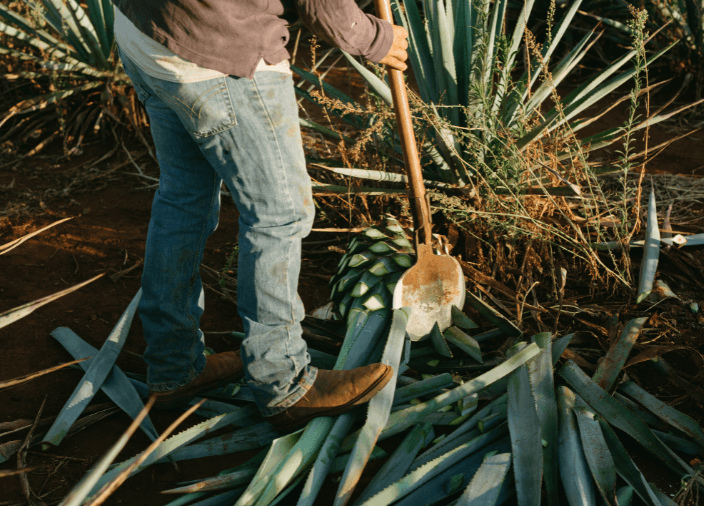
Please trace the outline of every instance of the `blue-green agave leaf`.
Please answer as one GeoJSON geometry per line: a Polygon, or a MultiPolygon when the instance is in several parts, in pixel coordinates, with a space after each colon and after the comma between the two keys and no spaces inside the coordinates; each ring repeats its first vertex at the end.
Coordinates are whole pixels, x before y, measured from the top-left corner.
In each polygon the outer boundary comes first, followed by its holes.
{"type": "Polygon", "coordinates": [[[580,438],[576,416],[574,412],[576,401],[575,395],[568,387],[560,386],[557,390],[557,394],[559,421],[559,431],[558,435],[560,475],[568,502],[570,506],[596,506],[596,495],[592,478],[580,438]]]}
{"type": "Polygon", "coordinates": [[[98,354],[91,360],[87,371],[42,441],[54,445],[59,445],[71,427],[100,388],[110,373],[117,357],[120,352],[125,341],[141,295],[140,289],[111,332],[98,354]]]}

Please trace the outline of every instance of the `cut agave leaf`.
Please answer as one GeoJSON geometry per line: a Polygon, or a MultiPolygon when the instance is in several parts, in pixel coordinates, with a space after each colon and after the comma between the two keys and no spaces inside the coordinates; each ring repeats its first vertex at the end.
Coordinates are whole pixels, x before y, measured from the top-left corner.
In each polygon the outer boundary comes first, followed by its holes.
{"type": "Polygon", "coordinates": [[[505,406],[505,409],[491,413],[491,414],[481,419],[477,422],[477,429],[481,434],[488,432],[501,423],[507,418],[507,406],[505,406]]]}
{"type": "Polygon", "coordinates": [[[407,386],[399,388],[395,391],[393,403],[395,405],[405,403],[415,398],[434,393],[442,389],[450,388],[455,384],[451,374],[444,373],[428,379],[416,382],[407,386]]]}
{"type": "Polygon", "coordinates": [[[349,291],[341,300],[338,306],[338,310],[340,314],[344,317],[346,316],[347,312],[351,305],[353,298],[349,291]]]}
{"type": "Polygon", "coordinates": [[[596,496],[593,481],[580,439],[576,417],[574,410],[576,402],[574,393],[568,388],[560,385],[557,390],[559,430],[559,440],[558,438],[560,475],[569,506],[592,506],[596,504],[596,496]]]}
{"type": "Polygon", "coordinates": [[[33,232],[25,235],[17,239],[5,244],[0,245],[0,255],[4,254],[10,251],[35,236],[51,228],[67,221],[73,219],[73,217],[69,217],[57,221],[47,226],[33,232]]]}
{"type": "Polygon", "coordinates": [[[657,270],[660,248],[660,233],[657,220],[657,211],[653,186],[650,193],[643,256],[641,263],[640,270],[637,303],[642,302],[649,295],[653,288],[653,284],[657,270]]]}
{"type": "Polygon", "coordinates": [[[430,496],[437,500],[446,497],[450,491],[446,487],[449,480],[464,470],[463,485],[469,481],[469,476],[473,475],[480,466],[485,453],[492,451],[507,452],[507,443],[503,439],[483,447],[483,451],[476,451],[472,446],[471,442],[457,448],[428,463],[423,466],[408,473],[403,478],[370,499],[362,506],[385,506],[392,503],[402,506],[409,506],[415,504],[424,504],[430,496]]]}
{"type": "Polygon", "coordinates": [[[100,388],[110,373],[126,339],[142,293],[140,288],[128,307],[118,321],[98,353],[90,362],[88,369],[42,441],[54,445],[59,445],[71,427],[100,388]]]}
{"type": "Polygon", "coordinates": [[[448,341],[457,346],[480,363],[483,363],[483,360],[480,347],[476,340],[475,340],[457,327],[449,327],[443,334],[448,341]]]}
{"type": "Polygon", "coordinates": [[[151,400],[142,410],[127,430],[109,450],[98,461],[70,492],[67,500],[61,502],[67,506],[79,506],[83,501],[97,481],[124,448],[137,428],[137,423],[141,423],[144,418],[153,404],[153,400],[151,400]]]}
{"type": "Polygon", "coordinates": [[[507,394],[504,394],[497,399],[481,409],[470,418],[459,426],[441,442],[420,456],[427,461],[431,460],[452,448],[451,443],[456,440],[454,446],[464,443],[480,435],[483,431],[477,431],[472,434],[479,424],[484,418],[492,415],[492,413],[497,413],[503,409],[503,415],[502,422],[506,417],[506,410],[507,394]],[[466,440],[459,441],[459,438],[471,434],[466,440]]]}
{"type": "Polygon", "coordinates": [[[629,398],[616,391],[613,393],[613,397],[644,421],[649,427],[663,431],[669,430],[669,425],[643,407],[629,398]]]}
{"type": "MultiPolygon", "coordinates": [[[[466,397],[458,404],[459,408],[458,411],[462,418],[467,416],[477,410],[479,398],[477,394],[473,394],[466,397]]],[[[459,423],[454,423],[453,421],[453,425],[459,425],[459,423]]],[[[464,420],[461,421],[464,422],[464,420]]]]}
{"type": "MultiPolygon", "coordinates": [[[[245,489],[244,487],[221,493],[193,503],[189,501],[179,504],[189,504],[189,506],[231,506],[241,496],[245,489]]],[[[175,506],[175,501],[169,504],[169,506],[175,506]]],[[[197,493],[192,495],[197,495],[200,497],[197,493]]],[[[205,496],[205,493],[201,494],[205,496]]]]}
{"type": "Polygon", "coordinates": [[[378,283],[380,282],[381,278],[378,276],[368,271],[365,271],[359,280],[354,286],[350,293],[352,297],[360,297],[364,295],[372,288],[378,283]]]}
{"type": "MultiPolygon", "coordinates": [[[[169,455],[173,461],[180,461],[222,455],[226,455],[242,451],[244,451],[265,447],[280,436],[271,426],[268,422],[262,422],[252,426],[241,428],[233,432],[217,437],[209,439],[201,443],[188,445],[178,449],[169,455]]],[[[229,411],[236,409],[233,405],[229,411]]]]}
{"type": "Polygon", "coordinates": [[[491,429],[483,433],[476,429],[471,430],[461,436],[448,441],[446,436],[438,438],[430,449],[417,458],[413,463],[411,470],[414,470],[436,459],[458,447],[471,444],[472,452],[483,449],[489,443],[504,437],[508,430],[506,425],[505,416],[491,429]]]}
{"type": "MultiPolygon", "coordinates": [[[[330,472],[331,474],[343,472],[346,468],[350,461],[351,455],[350,453],[342,455],[338,455],[333,462],[332,466],[330,468],[330,472]]],[[[389,457],[388,453],[381,448],[377,446],[375,446],[372,451],[370,456],[369,461],[372,461],[381,459],[385,459],[389,457]]]]}
{"type": "Polygon", "coordinates": [[[452,324],[457,327],[462,329],[469,330],[478,329],[479,326],[463,313],[460,309],[453,305],[451,309],[452,324]]]}
{"type": "Polygon", "coordinates": [[[344,293],[349,290],[349,288],[355,285],[363,275],[364,271],[360,269],[355,269],[353,268],[346,272],[340,279],[336,286],[339,293],[344,293]]]}
{"type": "Polygon", "coordinates": [[[496,506],[502,486],[507,478],[511,464],[511,453],[502,453],[486,457],[467,488],[458,501],[455,506],[496,506]]]}
{"type": "MultiPolygon", "coordinates": [[[[325,478],[332,469],[333,459],[337,454],[339,449],[339,443],[347,434],[356,417],[357,413],[353,411],[339,416],[329,430],[321,446],[298,502],[300,506],[309,505],[314,502],[323,484],[325,478]]],[[[379,337],[385,326],[385,315],[389,313],[384,311],[359,319],[355,324],[356,330],[349,326],[345,342],[345,349],[355,352],[345,357],[341,352],[342,359],[338,359],[337,368],[346,367],[355,367],[363,363],[364,359],[368,360],[363,350],[372,347],[377,340],[382,343],[379,337]]],[[[318,430],[323,432],[326,428],[320,421],[318,430]]]]}
{"type": "Polygon", "coordinates": [[[386,240],[390,238],[385,234],[379,230],[373,227],[363,230],[362,234],[367,237],[374,240],[386,240]]]}
{"type": "MultiPolygon", "coordinates": [[[[426,416],[437,411],[442,407],[452,404],[469,395],[473,394],[504,377],[537,355],[540,350],[537,345],[532,344],[493,369],[461,385],[426,402],[410,408],[392,413],[381,435],[381,440],[401,432],[418,423],[422,422],[426,416]]],[[[349,447],[356,436],[354,435],[343,443],[343,449],[349,447]]]]}
{"type": "Polygon", "coordinates": [[[335,423],[323,445],[309,474],[296,506],[306,506],[312,504],[315,500],[323,484],[325,478],[330,472],[333,460],[337,456],[339,448],[339,441],[346,436],[357,417],[355,412],[348,412],[338,417],[335,423]]]}
{"type": "Polygon", "coordinates": [[[629,484],[617,490],[617,502],[619,506],[631,506],[634,493],[634,489],[629,484]]]}
{"type": "Polygon", "coordinates": [[[648,506],[661,506],[659,501],[648,484],[638,468],[632,460],[619,440],[616,434],[606,421],[600,418],[599,423],[601,427],[604,438],[607,444],[615,465],[617,473],[628,483],[648,506]]]}
{"type": "Polygon", "coordinates": [[[350,242],[347,249],[347,255],[353,255],[359,253],[367,249],[367,245],[358,238],[360,237],[354,236],[350,242]]]}
{"type": "Polygon", "coordinates": [[[585,456],[598,490],[607,504],[611,506],[617,506],[616,499],[616,485],[617,475],[615,465],[601,431],[599,424],[594,415],[580,398],[576,396],[576,406],[574,410],[578,423],[580,435],[585,456]]]}
{"type": "Polygon", "coordinates": [[[393,368],[393,377],[386,386],[369,401],[367,419],[360,433],[345,470],[336,495],[335,506],[343,506],[349,502],[351,495],[355,489],[378,438],[388,419],[394,396],[397,375],[403,349],[407,324],[412,309],[405,307],[393,311],[393,316],[387,341],[382,355],[381,362],[393,368]]]}
{"type": "Polygon", "coordinates": [[[472,336],[477,342],[481,342],[500,337],[503,337],[507,334],[501,329],[494,329],[472,336]]]}
{"type": "Polygon", "coordinates": [[[661,401],[644,390],[635,383],[628,381],[619,385],[619,389],[640,403],[661,419],[669,424],[685,433],[700,445],[704,446],[704,434],[701,427],[696,421],[661,401]]]}
{"type": "Polygon", "coordinates": [[[289,451],[294,448],[297,442],[301,439],[302,431],[297,432],[284,436],[272,442],[272,444],[263,461],[249,485],[236,504],[249,503],[256,499],[260,495],[263,488],[261,484],[263,478],[270,476],[273,471],[278,467],[287,456],[289,451]]]}
{"type": "Polygon", "coordinates": [[[611,424],[627,433],[652,454],[668,466],[672,471],[681,476],[692,473],[692,469],[677,456],[653,434],[644,422],[597,385],[572,361],[568,361],[559,371],[559,375],[600,415],[611,424]]]}
{"type": "Polygon", "coordinates": [[[409,254],[405,253],[397,253],[391,256],[391,258],[396,265],[404,269],[410,268],[413,264],[413,259],[409,254]]]}
{"type": "Polygon", "coordinates": [[[614,384],[624,365],[641,331],[643,326],[649,318],[643,317],[631,320],[627,323],[618,339],[610,348],[607,354],[600,362],[592,379],[596,383],[605,390],[610,390],[614,384]]]}
{"type": "Polygon", "coordinates": [[[388,241],[378,241],[370,246],[369,250],[377,254],[381,254],[396,253],[398,252],[398,248],[392,243],[388,241]]]}
{"type": "Polygon", "coordinates": [[[360,297],[352,298],[352,301],[347,310],[347,324],[348,328],[352,325],[356,318],[361,314],[366,314],[369,312],[364,305],[364,298],[360,297]]]}
{"type": "Polygon", "coordinates": [[[2,313],[0,313],[0,329],[28,315],[40,307],[53,301],[63,296],[73,292],[94,281],[103,276],[105,274],[100,274],[88,280],[48,296],[44,297],[9,310],[2,313]]]}
{"type": "Polygon", "coordinates": [[[245,469],[206,479],[197,483],[163,491],[160,493],[167,494],[179,494],[199,492],[218,491],[232,489],[250,482],[257,472],[257,465],[245,469]]]}
{"type": "Polygon", "coordinates": [[[398,272],[398,268],[393,261],[386,257],[381,257],[368,268],[368,272],[369,272],[377,276],[384,276],[391,273],[398,272]]]}
{"type": "Polygon", "coordinates": [[[541,347],[542,351],[534,360],[528,363],[528,368],[540,425],[541,437],[545,443],[543,447],[543,469],[548,506],[556,506],[558,502],[558,418],[553,376],[552,349],[551,333],[540,333],[533,337],[533,341],[541,347]]]}
{"type": "Polygon", "coordinates": [[[433,327],[430,333],[431,341],[437,353],[443,356],[451,358],[453,356],[451,351],[439,327],[437,321],[433,327]]]}
{"type": "MultiPolygon", "coordinates": [[[[170,454],[177,449],[213,432],[219,429],[233,424],[242,427],[250,426],[262,420],[256,405],[251,405],[232,412],[207,420],[167,439],[140,464],[130,472],[130,477],[170,454]]],[[[136,456],[121,463],[104,474],[92,490],[91,494],[98,492],[103,485],[111,481],[119,474],[130,466],[140,456],[136,456]]]]}
{"type": "MultiPolygon", "coordinates": [[[[105,394],[133,419],[138,416],[144,406],[138,393],[123,371],[115,364],[100,388],[105,394]]],[[[69,328],[59,327],[50,333],[75,359],[81,359],[89,357],[94,357],[98,354],[98,350],[83,340],[69,328]]],[[[150,419],[147,415],[141,425],[142,429],[152,441],[156,440],[158,435],[150,419]]],[[[91,360],[80,362],[80,366],[85,372],[89,369],[91,360]]]]}
{"type": "Polygon", "coordinates": [[[556,340],[552,345],[552,358],[553,366],[557,364],[562,355],[569,345],[569,344],[574,336],[574,334],[570,334],[556,340]]]}
{"type": "Polygon", "coordinates": [[[653,433],[665,444],[674,451],[682,453],[686,455],[694,456],[699,455],[704,452],[704,448],[692,441],[653,429],[653,433]]]}
{"type": "Polygon", "coordinates": [[[413,246],[409,240],[403,237],[397,237],[399,238],[394,238],[391,242],[400,249],[400,253],[413,253],[415,250],[413,246]]]}
{"type": "MultiPolygon", "coordinates": [[[[543,448],[541,442],[540,422],[533,396],[527,365],[523,365],[511,373],[508,382],[508,423],[513,459],[514,477],[516,484],[516,493],[519,504],[534,505],[539,505],[541,500],[541,489],[543,465],[543,448]]],[[[520,344],[525,347],[525,342],[520,344]]]]}
{"type": "MultiPolygon", "coordinates": [[[[510,337],[519,337],[522,333],[518,328],[501,315],[494,309],[470,292],[467,290],[467,300],[473,308],[481,314],[481,316],[485,318],[495,325],[510,337]]],[[[515,459],[514,461],[514,469],[515,467],[515,459]]]]}
{"type": "MultiPolygon", "coordinates": [[[[347,266],[351,268],[359,268],[365,266],[377,258],[376,254],[368,250],[355,254],[350,257],[347,266]]],[[[346,270],[343,268],[337,272],[339,272],[346,270]]],[[[341,262],[340,266],[344,265],[341,262]]]]}
{"type": "MultiPolygon", "coordinates": [[[[413,477],[423,480],[431,478],[435,472],[431,472],[430,476],[426,475],[432,466],[444,462],[445,470],[457,462],[468,456],[476,453],[496,442],[505,438],[508,432],[507,426],[505,424],[485,434],[480,434],[475,437],[470,439],[468,433],[465,438],[458,438],[452,444],[446,445],[443,452],[430,451],[426,452],[414,461],[404,478],[389,488],[399,490],[405,490],[410,485],[411,489],[406,491],[401,494],[402,496],[416,488],[418,484],[411,483],[413,477]],[[448,457],[453,462],[447,462],[448,457]]],[[[386,489],[383,493],[388,493],[390,489],[386,489]]],[[[376,502],[377,498],[373,500],[376,502]]]]}
{"type": "Polygon", "coordinates": [[[403,274],[402,272],[395,272],[397,273],[392,273],[385,276],[384,277],[383,281],[388,291],[393,294],[396,286],[399,280],[403,274]]]}
{"type": "MultiPolygon", "coordinates": [[[[464,459],[413,492],[394,505],[397,506],[414,506],[420,504],[426,504],[426,498],[431,497],[443,501],[452,494],[456,492],[461,492],[462,488],[469,486],[470,480],[476,473],[484,460],[487,456],[503,453],[510,453],[510,444],[507,436],[505,438],[490,445],[464,459]]],[[[500,491],[496,504],[504,504],[515,495],[514,475],[510,472],[500,491]]],[[[450,506],[455,503],[449,503],[450,506]]]]}
{"type": "Polygon", "coordinates": [[[663,506],[677,506],[677,503],[674,501],[660,490],[658,488],[654,483],[649,483],[649,485],[655,495],[659,500],[660,504],[663,506]]]}
{"type": "Polygon", "coordinates": [[[430,442],[434,437],[433,425],[428,423],[423,423],[414,427],[404,439],[378,472],[376,472],[373,478],[363,493],[355,504],[361,504],[382,490],[403,477],[420,450],[430,442]]]}
{"type": "Polygon", "coordinates": [[[363,305],[370,311],[375,311],[386,308],[391,308],[392,302],[392,294],[388,291],[383,283],[377,283],[374,287],[365,297],[360,297],[360,299],[364,299],[363,305]]]}

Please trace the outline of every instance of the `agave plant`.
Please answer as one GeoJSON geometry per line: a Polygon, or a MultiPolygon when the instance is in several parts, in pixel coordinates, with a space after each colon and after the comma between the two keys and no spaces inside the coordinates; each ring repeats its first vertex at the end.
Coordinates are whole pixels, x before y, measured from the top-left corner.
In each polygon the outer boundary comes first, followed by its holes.
{"type": "MultiPolygon", "coordinates": [[[[0,54],[12,59],[21,70],[11,75],[4,75],[6,79],[27,79],[39,84],[41,93],[16,104],[0,115],[0,126],[10,125],[1,138],[5,139],[29,129],[35,131],[50,121],[58,119],[63,122],[65,141],[74,145],[67,150],[71,153],[79,148],[86,134],[92,130],[97,131],[106,119],[115,117],[123,103],[135,113],[134,103],[126,99],[124,86],[129,82],[121,68],[114,43],[113,24],[113,4],[108,0],[88,0],[84,7],[76,0],[25,0],[23,4],[18,2],[12,7],[0,3],[0,32],[4,35],[5,45],[0,45],[0,54]],[[62,110],[55,110],[65,104],[73,105],[62,110]],[[26,7],[22,13],[18,6],[26,7]]],[[[58,130],[40,144],[44,145],[59,134],[58,130]]]]}
{"type": "MultiPolygon", "coordinates": [[[[484,1],[435,0],[422,3],[424,12],[419,11],[416,2],[394,0],[392,4],[397,21],[409,31],[409,55],[421,101],[417,117],[418,135],[425,139],[426,175],[430,179],[463,185],[470,182],[473,174],[504,174],[507,164],[526,173],[524,160],[528,157],[532,170],[551,158],[549,152],[533,149],[538,143],[550,141],[557,149],[558,160],[573,158],[576,150],[585,153],[607,146],[622,137],[623,130],[616,128],[574,141],[574,134],[600,117],[579,118],[587,109],[629,82],[640,70],[628,65],[638,53],[636,49],[629,51],[606,68],[587,79],[563,98],[558,97],[556,90],[578,66],[600,34],[592,30],[558,61],[553,61],[556,51],[580,7],[582,0],[574,0],[541,46],[526,29],[535,0],[524,2],[512,32],[504,37],[508,0],[484,1]],[[522,78],[514,79],[514,72],[521,53],[525,62],[522,78]]],[[[379,97],[391,104],[391,95],[387,84],[375,74],[348,55],[349,63],[356,68],[379,97]]],[[[319,84],[327,97],[340,100],[344,105],[355,105],[352,99],[308,72],[295,68],[295,72],[305,80],[319,84]]],[[[344,122],[356,127],[364,126],[364,119],[342,107],[336,111],[344,122]]],[[[667,118],[671,114],[660,114],[638,123],[633,130],[643,129],[667,118]]],[[[670,49],[670,45],[647,58],[648,65],[670,49]]],[[[328,133],[308,120],[303,125],[317,128],[320,133],[328,133]]],[[[520,178],[510,174],[507,182],[518,183],[520,178]]],[[[309,93],[299,89],[299,94],[316,101],[309,93]]],[[[393,137],[387,144],[394,145],[393,137]]]]}
{"type": "Polygon", "coordinates": [[[351,241],[347,251],[340,262],[337,273],[331,280],[331,300],[338,302],[337,309],[340,315],[350,322],[358,312],[389,308],[395,286],[404,271],[412,265],[414,250],[403,229],[395,219],[388,218],[384,227],[367,229],[351,241]]]}

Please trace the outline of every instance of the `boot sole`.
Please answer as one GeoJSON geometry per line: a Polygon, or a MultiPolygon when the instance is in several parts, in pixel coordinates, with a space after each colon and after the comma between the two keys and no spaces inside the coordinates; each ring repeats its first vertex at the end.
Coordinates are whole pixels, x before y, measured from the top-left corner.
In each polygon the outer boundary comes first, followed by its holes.
{"type": "Polygon", "coordinates": [[[337,416],[348,412],[354,408],[367,402],[377,394],[380,390],[384,388],[393,375],[393,367],[388,367],[386,373],[382,376],[364,392],[358,397],[352,400],[347,403],[334,408],[322,410],[314,414],[309,415],[289,423],[280,425],[273,425],[274,429],[280,432],[289,432],[299,428],[315,418],[325,416],[337,416]]]}

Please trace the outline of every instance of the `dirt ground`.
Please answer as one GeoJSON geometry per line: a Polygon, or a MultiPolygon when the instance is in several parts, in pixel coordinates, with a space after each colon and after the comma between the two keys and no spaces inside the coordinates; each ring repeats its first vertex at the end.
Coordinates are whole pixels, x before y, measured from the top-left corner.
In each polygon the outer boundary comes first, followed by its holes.
{"type": "MultiPolygon", "coordinates": [[[[138,176],[122,150],[101,163],[94,179],[86,167],[112,147],[98,142],[88,147],[83,155],[58,164],[49,156],[30,158],[11,170],[0,169],[0,198],[6,213],[0,217],[0,245],[64,217],[74,218],[34,238],[0,258],[0,312],[53,293],[102,273],[108,274],[76,292],[40,308],[26,318],[0,330],[0,382],[72,360],[69,354],[48,334],[57,327],[66,325],[98,349],[140,286],[140,267],[114,281],[108,276],[137,264],[144,257],[144,246],[154,188],[152,181],[138,176]]],[[[56,504],[129,425],[129,417],[121,412],[95,424],[44,453],[36,447],[29,452],[27,465],[40,467],[28,476],[33,490],[48,504],[56,504]]],[[[210,477],[253,456],[255,452],[181,462],[179,473],[169,464],[156,465],[128,480],[106,503],[134,506],[166,504],[170,499],[158,493],[180,481],[210,477]]],[[[0,422],[34,418],[44,401],[43,417],[57,415],[83,374],[69,368],[0,392],[0,422]]],[[[332,273],[340,256],[315,243],[306,249],[299,292],[308,310],[326,304],[329,294],[325,278],[332,273]]],[[[242,330],[235,306],[209,287],[205,292],[206,311],[201,323],[208,345],[218,352],[238,348],[237,340],[213,332],[242,330]]],[[[704,143],[696,133],[672,146],[648,166],[651,171],[699,176],[704,165],[704,143]]],[[[229,199],[224,199],[219,228],[207,243],[204,264],[217,271],[223,270],[237,235],[237,212],[229,199]]],[[[140,320],[135,318],[129,335],[118,364],[126,371],[144,374],[145,366],[135,355],[144,350],[140,320]]],[[[655,480],[664,492],[675,493],[680,483],[667,477],[644,456],[640,458],[648,479],[655,480]]],[[[10,478],[0,482],[0,505],[24,502],[19,478],[10,478]]],[[[117,460],[121,461],[144,449],[150,441],[138,431],[117,460]]],[[[151,416],[158,431],[163,431],[179,414],[174,412],[155,412],[151,416]]],[[[314,233],[306,241],[310,243],[336,238],[335,246],[344,247],[348,237],[344,234],[314,233]]],[[[694,401],[677,406],[701,422],[703,408],[694,401]]],[[[146,175],[157,178],[158,168],[147,154],[139,162],[146,175]]],[[[655,129],[651,140],[655,145],[671,135],[671,127],[655,129]]],[[[687,329],[687,345],[697,345],[703,327],[687,329]]],[[[326,505],[336,485],[329,482],[317,504],[326,505]]],[[[217,290],[217,281],[204,270],[203,281],[217,290]]],[[[373,462],[364,474],[372,475],[383,462],[373,462]]],[[[201,420],[193,415],[177,432],[201,420]]],[[[14,456],[0,470],[17,467],[14,456]]],[[[25,436],[23,432],[1,439],[0,443],[25,436]]],[[[107,402],[107,398],[100,392],[93,403],[107,402]]],[[[696,367],[697,363],[683,359],[687,368],[696,367]]],[[[137,152],[142,148],[137,142],[129,148],[137,152]]],[[[696,288],[689,288],[689,296],[696,297],[696,288]]],[[[381,444],[393,448],[394,440],[381,444]]],[[[702,259],[702,250],[691,252],[702,259]]],[[[316,227],[330,226],[321,222],[316,227]]]]}

